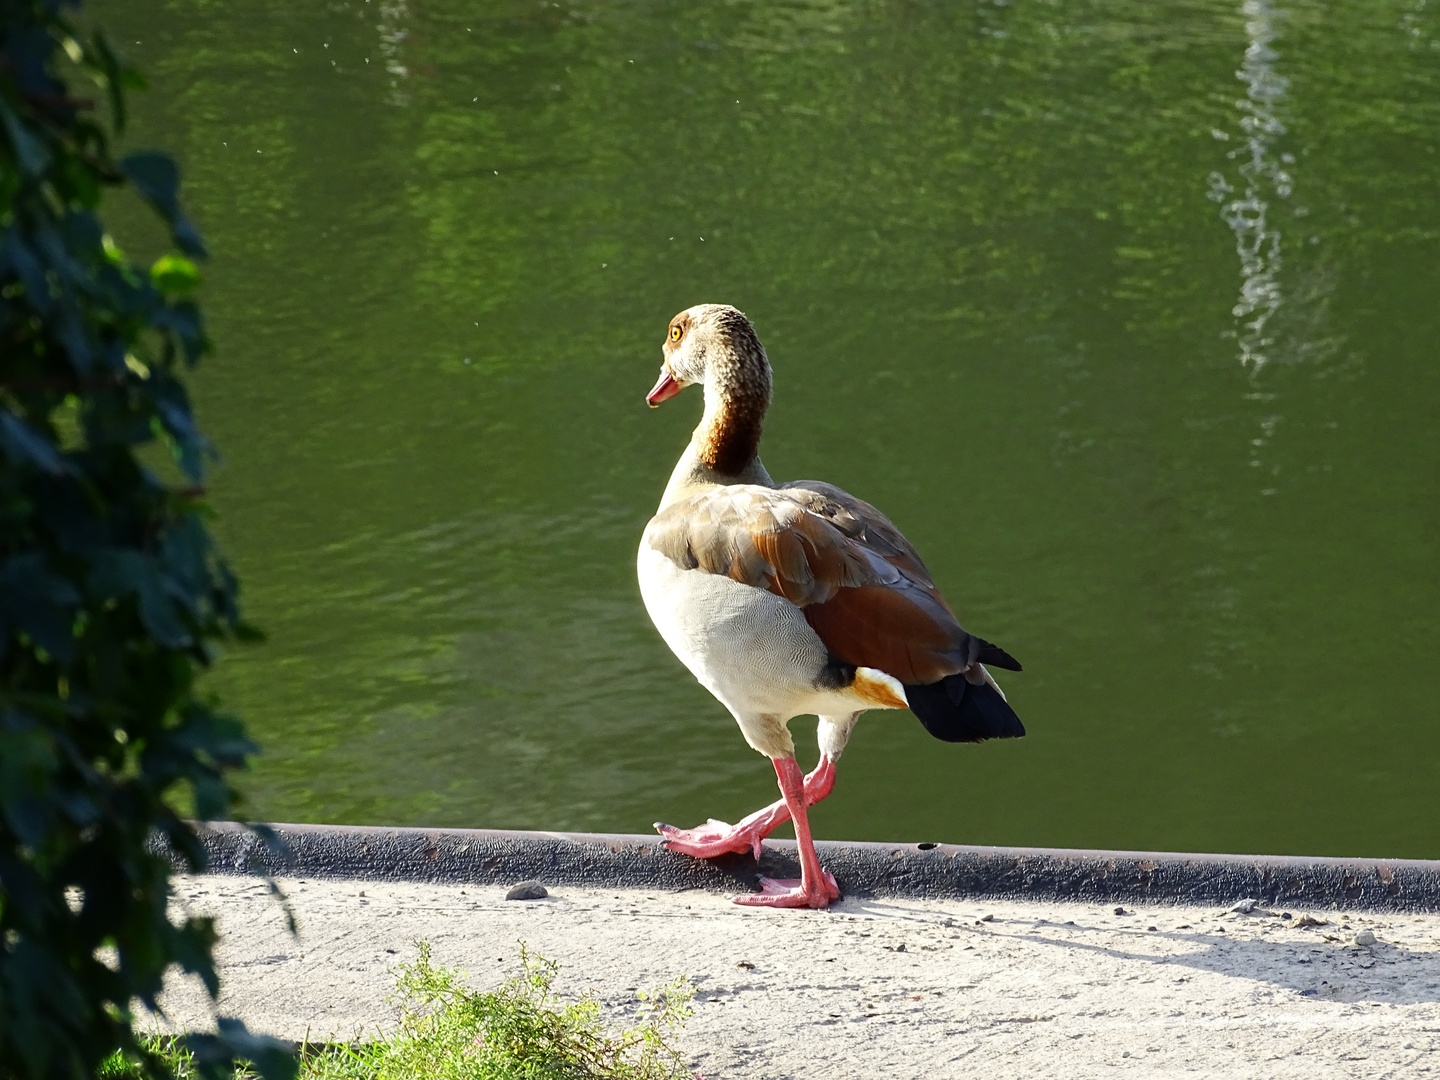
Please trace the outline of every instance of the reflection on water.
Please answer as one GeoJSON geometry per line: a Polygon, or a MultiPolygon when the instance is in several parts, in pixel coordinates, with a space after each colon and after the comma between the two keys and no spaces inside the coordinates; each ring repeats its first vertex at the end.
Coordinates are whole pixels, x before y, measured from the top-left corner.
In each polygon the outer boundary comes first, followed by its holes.
{"type": "Polygon", "coordinates": [[[644,409],[668,317],[699,300],[728,300],[751,314],[775,364],[777,395],[762,451],[774,475],[828,479],[881,506],[914,541],[964,623],[1020,656],[1027,670],[1005,684],[1031,735],[1003,746],[946,747],[898,713],[863,720],[815,822],[819,836],[1173,849],[1434,855],[1439,564],[1440,338],[1440,86],[1435,11],[1397,0],[1285,7],[1259,0],[1098,1],[1090,5],[878,2],[373,0],[100,3],[154,84],[135,131],[180,152],[188,199],[215,253],[204,294],[218,351],[195,379],[196,404],[226,458],[213,483],[221,530],[268,644],[226,655],[209,685],[257,731],[267,754],[243,784],[254,815],[282,819],[641,831],[655,820],[734,819],[773,797],[773,775],[653,632],[637,596],[633,549],[697,413],[695,399],[644,409]]]}
{"type": "Polygon", "coordinates": [[[1277,54],[1271,46],[1276,36],[1276,23],[1284,15],[1268,0],[1246,0],[1242,7],[1249,42],[1236,77],[1246,85],[1246,96],[1236,102],[1243,145],[1228,152],[1227,157],[1240,161],[1238,171],[1244,192],[1232,198],[1236,190],[1220,171],[1210,173],[1210,197],[1221,205],[1222,217],[1235,233],[1243,283],[1232,313],[1242,323],[1238,336],[1240,363],[1258,370],[1265,365],[1274,338],[1267,336],[1267,327],[1284,300],[1279,277],[1282,266],[1282,237],[1278,226],[1271,221],[1269,198],[1288,199],[1294,184],[1288,168],[1295,161],[1292,154],[1276,155],[1275,144],[1287,129],[1276,114],[1289,82],[1276,71],[1277,54]]]}
{"type": "Polygon", "coordinates": [[[378,26],[378,46],[385,70],[390,75],[388,104],[404,107],[410,101],[402,88],[402,81],[408,76],[409,72],[404,62],[404,43],[406,35],[407,0],[379,0],[377,7],[380,20],[378,26]]]}

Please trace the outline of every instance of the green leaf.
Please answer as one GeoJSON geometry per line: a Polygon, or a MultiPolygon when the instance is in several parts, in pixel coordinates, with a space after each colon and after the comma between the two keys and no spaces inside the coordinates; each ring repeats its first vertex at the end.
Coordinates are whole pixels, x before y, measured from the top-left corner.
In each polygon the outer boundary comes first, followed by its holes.
{"type": "Polygon", "coordinates": [[[51,160],[51,155],[43,143],[27,130],[26,126],[10,109],[7,105],[0,103],[0,118],[23,171],[33,177],[38,177],[47,169],[51,160]]]}
{"type": "Polygon", "coordinates": [[[12,556],[0,565],[0,636],[0,641],[16,630],[26,633],[52,656],[68,663],[74,648],[72,628],[80,595],[71,583],[54,573],[41,553],[32,551],[12,556]]]}
{"type": "Polygon", "coordinates": [[[111,103],[114,130],[117,134],[125,130],[127,115],[123,90],[129,86],[143,87],[143,82],[122,66],[103,34],[96,32],[92,39],[92,64],[99,71],[111,103]]]}
{"type": "Polygon", "coordinates": [[[102,598],[113,599],[133,595],[137,598],[139,613],[146,629],[161,646],[172,649],[188,647],[193,641],[178,615],[154,559],[135,550],[111,549],[95,553],[88,583],[90,590],[102,598]]]}
{"type": "Polygon", "coordinates": [[[172,239],[183,252],[197,258],[203,258],[206,253],[197,230],[180,209],[178,200],[179,171],[174,161],[168,155],[152,151],[130,154],[119,162],[119,166],[141,194],[161,215],[171,228],[172,239]]]}
{"type": "Polygon", "coordinates": [[[232,628],[237,641],[248,644],[262,644],[268,639],[264,631],[244,621],[239,621],[232,628]]]}
{"type": "Polygon", "coordinates": [[[150,272],[151,283],[160,291],[177,296],[185,296],[200,286],[201,280],[198,269],[191,260],[183,256],[170,254],[163,256],[152,265],[150,272]]]}
{"type": "Polygon", "coordinates": [[[130,154],[119,162],[121,169],[145,199],[150,202],[169,222],[178,211],[179,170],[172,158],[162,153],[149,151],[130,154]]]}
{"type": "MultiPolygon", "coordinates": [[[[200,918],[175,927],[167,918],[167,882],[173,867],[203,868],[205,851],[168,800],[190,796],[202,814],[224,817],[235,799],[226,777],[257,752],[240,723],[197,700],[195,677],[239,618],[234,579],[221,561],[193,500],[169,491],[141,452],[158,439],[169,444],[195,479],[212,450],[195,423],[182,375],[208,348],[201,311],[192,301],[205,248],[179,203],[180,171],[164,153],[139,153],[117,163],[110,144],[125,119],[125,92],[142,82],[99,36],[82,47],[70,20],[81,0],[0,0],[0,354],[6,400],[0,404],[0,756],[0,1076],[8,1080],[84,1080],[123,1068],[125,1076],[195,1075],[186,1058],[174,1069],[138,1042],[128,1002],[155,1003],[167,969],[179,964],[216,990],[213,928],[200,918]],[[119,252],[100,217],[101,191],[126,179],[168,226],[173,251],[146,271],[119,252]],[[113,112],[101,118],[70,92],[77,65],[106,89],[113,112]],[[166,857],[146,847],[157,834],[169,839],[166,857]],[[112,949],[115,966],[96,957],[97,946],[112,949]],[[78,909],[66,901],[71,886],[85,899],[78,909]]],[[[250,1057],[271,1080],[295,1073],[285,1049],[222,1022],[206,1071],[233,1080],[228,1061],[250,1057]]]]}
{"type": "Polygon", "coordinates": [[[51,443],[8,410],[0,406],[0,449],[15,462],[26,462],[53,476],[63,476],[67,470],[64,459],[51,443]]]}

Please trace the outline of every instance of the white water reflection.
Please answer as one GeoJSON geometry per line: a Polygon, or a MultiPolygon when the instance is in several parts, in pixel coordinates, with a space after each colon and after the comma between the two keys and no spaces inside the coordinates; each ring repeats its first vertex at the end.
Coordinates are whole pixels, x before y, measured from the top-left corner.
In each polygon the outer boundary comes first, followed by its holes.
{"type": "Polygon", "coordinates": [[[380,22],[377,28],[379,32],[379,47],[389,79],[390,89],[388,104],[403,106],[408,104],[408,96],[403,88],[403,81],[410,74],[404,60],[404,43],[407,33],[404,25],[409,16],[407,0],[384,0],[379,5],[380,22]]]}
{"type": "MultiPolygon", "coordinates": [[[[1277,54],[1271,46],[1275,37],[1278,12],[1268,0],[1246,0],[1241,9],[1246,18],[1248,46],[1236,77],[1246,85],[1246,97],[1236,102],[1243,143],[1226,156],[1240,160],[1238,184],[1232,185],[1220,171],[1209,174],[1209,197],[1221,205],[1221,216],[1235,234],[1242,279],[1239,297],[1231,312],[1241,323],[1237,330],[1240,362],[1254,372],[1265,366],[1273,339],[1266,329],[1284,301],[1279,277],[1283,262],[1281,233],[1271,218],[1271,201],[1289,198],[1294,184],[1286,166],[1293,163],[1292,155],[1275,153],[1275,144],[1286,130],[1276,113],[1289,83],[1276,70],[1277,54]]],[[[1227,133],[1216,132],[1217,138],[1229,140],[1227,133]]]]}

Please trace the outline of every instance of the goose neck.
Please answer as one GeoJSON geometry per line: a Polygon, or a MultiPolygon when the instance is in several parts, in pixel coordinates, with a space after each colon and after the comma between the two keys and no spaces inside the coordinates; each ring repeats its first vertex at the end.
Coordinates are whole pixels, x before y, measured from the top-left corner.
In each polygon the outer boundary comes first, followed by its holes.
{"type": "Polygon", "coordinates": [[[739,477],[757,457],[764,418],[770,402],[770,370],[762,352],[756,361],[736,356],[726,357],[725,362],[713,363],[704,387],[705,409],[700,423],[694,431],[691,443],[700,462],[719,475],[726,477],[739,477]]]}
{"type": "Polygon", "coordinates": [[[705,490],[722,486],[749,484],[773,488],[777,486],[758,456],[753,456],[742,471],[735,475],[722,474],[703,462],[693,440],[681,456],[674,469],[660,501],[660,509],[705,490]]]}

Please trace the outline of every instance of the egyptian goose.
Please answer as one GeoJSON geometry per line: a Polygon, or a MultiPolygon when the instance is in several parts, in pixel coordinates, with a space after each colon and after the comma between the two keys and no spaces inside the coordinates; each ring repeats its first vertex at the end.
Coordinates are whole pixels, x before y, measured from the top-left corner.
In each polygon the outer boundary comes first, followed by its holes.
{"type": "Polygon", "coordinates": [[[800,881],[761,878],[761,893],[736,897],[737,904],[821,908],[840,895],[834,878],[818,865],[806,809],[831,792],[837,762],[861,711],[910,708],[931,734],[945,741],[967,742],[1024,736],[1023,726],[983,664],[1019,671],[1021,666],[1004,650],[964,631],[942,599],[916,551],[880,511],[830,484],[806,481],[776,485],[756,454],[770,398],[773,372],[747,317],[731,306],[705,304],[681,312],[669,324],[660,378],[645,400],[654,408],[692,383],[704,386],[704,414],[665,489],[659,509],[644,531],[638,555],[638,575],[645,606],[664,640],[691,672],[733,715],[750,746],[773,760],[783,798],[732,826],[714,819],[691,831],[655,823],[669,849],[699,857],[749,851],[759,858],[762,839],[788,818],[794,821],[802,870],[800,881]],[[807,777],[796,763],[788,720],[803,714],[817,714],[820,761],[807,777]]]}

